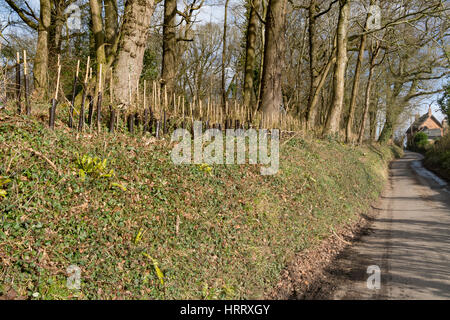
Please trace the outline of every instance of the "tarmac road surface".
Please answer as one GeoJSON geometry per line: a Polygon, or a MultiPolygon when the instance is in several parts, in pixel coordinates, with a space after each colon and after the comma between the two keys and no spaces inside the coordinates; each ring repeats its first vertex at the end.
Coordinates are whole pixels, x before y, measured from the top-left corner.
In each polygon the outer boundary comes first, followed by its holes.
{"type": "Polygon", "coordinates": [[[333,272],[337,278],[337,287],[330,298],[340,299],[450,299],[450,187],[442,180],[422,167],[420,154],[406,152],[405,157],[392,163],[391,168],[390,184],[376,209],[380,211],[368,232],[353,246],[347,249],[343,256],[337,259],[338,273],[333,272]],[[376,272],[367,273],[368,266],[378,266],[380,270],[380,288],[376,289],[376,272]]]}

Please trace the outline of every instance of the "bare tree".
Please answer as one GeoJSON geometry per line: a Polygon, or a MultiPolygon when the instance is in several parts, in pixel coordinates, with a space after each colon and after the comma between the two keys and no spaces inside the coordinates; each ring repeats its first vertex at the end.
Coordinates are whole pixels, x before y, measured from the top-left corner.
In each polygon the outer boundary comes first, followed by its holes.
{"type": "Polygon", "coordinates": [[[122,25],[120,31],[117,52],[116,61],[114,65],[114,89],[115,99],[121,104],[129,105],[129,92],[136,92],[137,81],[140,77],[142,69],[144,53],[148,39],[148,31],[155,6],[155,0],[127,0],[125,6],[122,25]],[[126,75],[130,75],[130,81],[128,78],[126,75]]]}
{"type": "Polygon", "coordinates": [[[269,0],[265,29],[265,42],[263,68],[261,83],[261,109],[264,114],[269,115],[278,114],[281,106],[283,105],[282,82],[282,72],[284,65],[285,43],[285,32],[286,0],[269,0]]]}
{"type": "Polygon", "coordinates": [[[244,77],[243,100],[244,105],[248,107],[250,106],[252,101],[252,97],[254,97],[254,69],[256,61],[256,52],[257,31],[258,17],[257,12],[260,6],[260,0],[248,0],[247,3],[248,21],[246,31],[246,43],[245,56],[244,77]]]}
{"type": "Polygon", "coordinates": [[[333,100],[327,119],[324,130],[324,134],[338,134],[340,127],[340,123],[343,105],[345,85],[345,73],[347,65],[347,39],[349,22],[350,8],[350,0],[339,0],[340,7],[339,12],[339,17],[337,29],[336,62],[334,73],[333,88],[334,86],[333,95],[333,100]]]}
{"type": "MultiPolygon", "coordinates": [[[[369,111],[370,106],[371,96],[373,81],[372,82],[374,70],[377,64],[376,61],[380,51],[380,42],[378,41],[375,45],[370,51],[370,60],[369,73],[366,86],[365,97],[364,112],[363,110],[362,120],[358,137],[358,143],[360,144],[363,142],[364,134],[366,127],[367,119],[369,111]]],[[[346,139],[349,139],[348,135],[346,139]]]]}
{"type": "MultiPolygon", "coordinates": [[[[352,130],[354,125],[353,120],[354,122],[354,116],[356,105],[356,101],[359,90],[360,81],[364,56],[366,50],[367,34],[360,35],[361,36],[357,62],[355,69],[355,73],[354,77],[350,103],[349,114],[347,121],[346,128],[346,141],[349,142],[352,140],[352,130]]],[[[367,26],[368,22],[371,18],[371,13],[369,12],[365,23],[363,31],[367,31],[367,26]]],[[[371,6],[375,5],[376,1],[375,0],[371,0],[370,3],[371,6]]]]}
{"type": "Polygon", "coordinates": [[[176,36],[176,24],[177,4],[177,0],[164,0],[164,14],[163,37],[162,71],[161,72],[161,85],[163,89],[165,88],[171,97],[174,91],[177,66],[176,63],[176,45],[177,41],[176,36]]]}

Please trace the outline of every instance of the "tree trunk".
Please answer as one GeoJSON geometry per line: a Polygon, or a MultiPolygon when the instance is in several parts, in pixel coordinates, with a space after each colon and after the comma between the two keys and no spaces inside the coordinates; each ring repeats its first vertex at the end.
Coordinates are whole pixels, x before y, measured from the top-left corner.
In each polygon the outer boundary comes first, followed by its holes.
{"type": "Polygon", "coordinates": [[[316,17],[318,10],[317,0],[311,0],[308,11],[309,17],[308,21],[309,53],[309,67],[310,85],[310,89],[308,99],[308,105],[306,113],[306,124],[308,129],[314,128],[317,112],[317,104],[319,96],[317,91],[318,83],[318,77],[319,73],[317,69],[317,61],[318,57],[317,54],[316,31],[316,17]]]}
{"type": "Polygon", "coordinates": [[[163,37],[163,53],[162,58],[161,85],[162,89],[166,88],[169,96],[171,99],[174,92],[175,86],[175,81],[177,72],[176,57],[176,22],[177,0],[165,0],[164,5],[164,14],[163,37]]]}
{"type": "Polygon", "coordinates": [[[265,35],[264,57],[261,90],[261,110],[266,115],[278,115],[280,108],[283,104],[282,87],[282,71],[284,67],[285,45],[285,32],[286,0],[269,0],[266,20],[265,35]]]}
{"type": "Polygon", "coordinates": [[[36,98],[43,98],[47,92],[48,84],[47,74],[48,70],[48,37],[49,29],[51,21],[51,11],[50,0],[40,0],[40,17],[38,29],[38,36],[36,52],[33,71],[35,94],[36,98]]]}
{"type": "Polygon", "coordinates": [[[102,64],[104,65],[106,61],[105,46],[104,39],[105,41],[105,36],[103,30],[103,26],[101,5],[100,0],[90,0],[90,8],[92,23],[92,32],[94,37],[96,58],[97,65],[102,64]]]}
{"type": "MultiPolygon", "coordinates": [[[[361,37],[360,45],[357,62],[356,66],[355,71],[353,86],[351,96],[349,112],[349,116],[347,120],[346,129],[346,141],[347,143],[351,141],[353,132],[352,131],[354,124],[354,115],[356,107],[356,103],[357,97],[359,90],[361,71],[363,62],[367,39],[367,35],[363,34],[361,37]]],[[[367,24],[370,18],[370,12],[367,16],[363,32],[367,32],[367,24]]],[[[376,0],[371,0],[369,5],[374,5],[376,0]]],[[[366,92],[367,95],[367,89],[366,92]]]]}
{"type": "Polygon", "coordinates": [[[378,109],[376,106],[375,108],[369,111],[370,125],[369,130],[370,128],[370,140],[371,142],[375,141],[376,137],[376,114],[377,116],[376,110],[378,109]]]}
{"type": "Polygon", "coordinates": [[[364,108],[361,125],[358,137],[358,144],[362,144],[366,127],[367,119],[370,108],[370,101],[371,91],[373,83],[372,82],[373,74],[376,64],[376,60],[378,56],[380,48],[380,45],[378,41],[375,49],[373,49],[371,54],[370,61],[369,73],[367,83],[365,95],[365,103],[364,108]]]}
{"type": "Polygon", "coordinates": [[[129,100],[129,90],[135,93],[137,82],[141,75],[143,63],[143,58],[146,47],[151,18],[154,11],[155,4],[155,0],[127,0],[125,6],[123,18],[123,22],[120,33],[120,37],[117,52],[117,57],[114,68],[114,93],[116,101],[121,104],[127,105],[132,102],[129,100]],[[128,81],[128,75],[130,75],[130,84],[128,81]]]}
{"type": "MultiPolygon", "coordinates": [[[[262,79],[264,63],[264,58],[265,36],[265,29],[266,31],[265,23],[261,23],[260,25],[261,39],[261,46],[263,49],[261,53],[259,70],[258,89],[256,96],[257,100],[257,110],[260,111],[261,109],[261,103],[262,83],[262,79]]],[[[267,0],[261,0],[261,2],[263,17],[262,17],[266,22],[268,6],[267,0]]]]}
{"type": "Polygon", "coordinates": [[[65,22],[64,11],[67,5],[63,0],[51,0],[51,16],[50,25],[48,31],[48,52],[49,56],[48,61],[48,65],[49,71],[55,72],[58,68],[57,69],[58,56],[61,52],[62,36],[63,38],[62,30],[65,22]]]}
{"type": "Polygon", "coordinates": [[[111,53],[112,55],[113,47],[117,37],[118,27],[118,15],[117,0],[104,0],[105,20],[105,41],[106,43],[105,48],[105,52],[108,57],[111,53]]]}
{"type": "Polygon", "coordinates": [[[310,91],[307,114],[306,116],[307,122],[307,128],[310,129],[314,128],[316,124],[316,120],[318,111],[318,102],[320,97],[320,93],[325,83],[330,70],[333,65],[336,61],[336,56],[334,49],[326,66],[322,71],[321,75],[314,79],[314,83],[310,87],[314,89],[313,92],[310,91]]]}
{"type": "Polygon", "coordinates": [[[226,98],[225,77],[225,71],[226,53],[227,45],[226,41],[227,33],[227,14],[228,10],[229,0],[225,0],[224,17],[223,39],[222,40],[222,55],[221,76],[221,84],[222,100],[222,104],[223,108],[225,108],[226,102],[227,96],[226,98]]]}
{"type": "MultiPolygon", "coordinates": [[[[370,100],[372,84],[373,71],[374,67],[373,61],[370,67],[367,83],[365,95],[365,102],[364,109],[362,117],[362,121],[358,137],[358,144],[362,144],[364,136],[364,134],[366,126],[367,118],[370,106],[370,100]]],[[[349,139],[348,133],[348,126],[347,129],[347,139],[349,139]]]]}
{"type": "Polygon", "coordinates": [[[362,65],[364,58],[365,46],[366,48],[367,35],[362,35],[360,45],[358,56],[355,72],[352,90],[349,111],[349,116],[347,120],[346,129],[346,142],[349,143],[352,139],[352,130],[354,123],[354,116],[356,105],[357,96],[359,91],[359,88],[362,65]]]}
{"type": "Polygon", "coordinates": [[[244,76],[244,90],[243,94],[244,104],[246,107],[250,107],[254,93],[254,68],[256,60],[256,52],[255,54],[256,46],[257,30],[258,18],[255,10],[259,10],[260,4],[260,0],[247,0],[248,24],[246,32],[246,50],[244,76]]]}
{"type": "Polygon", "coordinates": [[[328,134],[335,135],[339,133],[341,116],[342,112],[345,89],[345,74],[347,63],[347,38],[349,22],[350,6],[350,0],[340,0],[340,6],[337,33],[336,65],[335,66],[333,84],[334,82],[333,96],[333,100],[327,119],[324,130],[324,134],[328,134]]]}
{"type": "MultiPolygon", "coordinates": [[[[383,143],[388,143],[392,139],[395,125],[401,112],[403,108],[402,107],[398,108],[407,101],[399,101],[398,97],[402,89],[403,84],[399,82],[395,82],[392,91],[389,86],[391,85],[387,84],[386,103],[386,113],[384,126],[381,132],[378,142],[383,143]]],[[[414,91],[417,83],[413,82],[411,86],[410,92],[414,91]]]]}
{"type": "Polygon", "coordinates": [[[388,143],[392,138],[394,130],[394,125],[396,121],[396,119],[393,113],[394,112],[389,111],[389,106],[387,106],[388,109],[386,113],[386,117],[382,132],[381,133],[378,141],[381,143],[388,143]]]}

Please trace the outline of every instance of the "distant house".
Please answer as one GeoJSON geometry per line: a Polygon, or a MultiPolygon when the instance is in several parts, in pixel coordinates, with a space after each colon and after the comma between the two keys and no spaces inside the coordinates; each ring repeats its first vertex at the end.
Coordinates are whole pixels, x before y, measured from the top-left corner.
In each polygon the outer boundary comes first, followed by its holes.
{"type": "Polygon", "coordinates": [[[408,129],[406,133],[408,141],[409,142],[414,135],[418,132],[422,132],[426,133],[430,142],[433,142],[444,136],[444,135],[448,129],[448,123],[446,119],[441,123],[437,118],[433,116],[431,108],[430,107],[428,113],[421,116],[416,115],[416,119],[414,123],[408,129]]]}

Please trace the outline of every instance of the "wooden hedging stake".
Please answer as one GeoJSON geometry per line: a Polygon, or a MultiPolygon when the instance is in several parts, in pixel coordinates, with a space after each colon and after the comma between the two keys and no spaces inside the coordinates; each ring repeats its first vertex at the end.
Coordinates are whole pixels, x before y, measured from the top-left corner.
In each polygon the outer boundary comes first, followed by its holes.
{"type": "Polygon", "coordinates": [[[109,127],[109,131],[110,133],[114,133],[115,117],[115,111],[111,104],[109,107],[110,108],[110,112],[109,127]]]}
{"type": "Polygon", "coordinates": [[[140,127],[140,116],[138,112],[136,112],[134,118],[135,127],[137,132],[139,131],[140,127]]]}
{"type": "Polygon", "coordinates": [[[82,101],[80,109],[79,120],[78,127],[78,131],[83,131],[85,119],[84,118],[85,108],[86,96],[86,92],[83,92],[82,99],[82,101]]]}
{"type": "Polygon", "coordinates": [[[78,84],[79,69],[80,65],[80,60],[78,60],[77,63],[76,75],[75,75],[73,83],[73,87],[71,103],[69,110],[69,128],[73,128],[73,113],[75,100],[76,94],[76,88],[78,84]]]}
{"type": "Polygon", "coordinates": [[[21,114],[22,110],[21,95],[21,83],[20,64],[20,56],[18,51],[17,54],[16,73],[16,90],[17,106],[17,110],[18,114],[21,114]]]}
{"type": "Polygon", "coordinates": [[[152,117],[151,116],[150,114],[150,119],[148,123],[148,132],[151,134],[153,134],[153,130],[154,124],[153,126],[154,121],[152,117]]]}
{"type": "Polygon", "coordinates": [[[154,115],[150,104],[149,106],[149,113],[150,117],[149,124],[149,131],[152,135],[153,131],[154,115]]]}
{"type": "Polygon", "coordinates": [[[61,65],[58,66],[57,82],[56,86],[54,99],[52,101],[52,105],[49,112],[49,125],[52,130],[54,129],[55,117],[57,103],[59,87],[60,79],[61,65]]]}
{"type": "Polygon", "coordinates": [[[87,98],[89,102],[88,117],[88,125],[91,129],[93,119],[94,109],[94,98],[90,95],[88,95],[87,98]]]}
{"type": "Polygon", "coordinates": [[[167,133],[166,129],[167,131],[166,120],[166,112],[164,109],[163,116],[163,134],[166,134],[167,133]]]}
{"type": "Polygon", "coordinates": [[[26,115],[31,115],[31,107],[28,95],[28,70],[27,61],[26,50],[23,51],[24,59],[24,92],[26,111],[26,115]]]}
{"type": "Polygon", "coordinates": [[[144,110],[143,121],[143,134],[145,134],[147,132],[148,128],[148,121],[149,111],[148,111],[146,103],[147,103],[146,96],[146,80],[144,80],[143,97],[143,106],[144,110]]]}
{"type": "Polygon", "coordinates": [[[99,71],[99,88],[97,104],[97,131],[100,132],[101,128],[101,116],[102,98],[102,64],[100,64],[99,71]]]}
{"type": "Polygon", "coordinates": [[[156,122],[156,130],[155,134],[157,139],[159,139],[160,135],[159,133],[160,129],[160,122],[158,119],[156,122]]]}
{"type": "Polygon", "coordinates": [[[100,132],[101,130],[101,117],[102,99],[102,92],[100,92],[98,93],[97,106],[97,131],[100,132]]]}
{"type": "MultiPolygon", "coordinates": [[[[143,124],[143,133],[147,132],[148,130],[148,124],[149,118],[148,120],[149,114],[149,112],[147,108],[144,109],[143,124]]],[[[145,98],[145,95],[144,96],[145,98]]],[[[145,107],[145,104],[144,105],[145,107]]]]}
{"type": "Polygon", "coordinates": [[[54,130],[55,114],[56,109],[57,101],[54,97],[52,100],[52,105],[50,109],[49,110],[49,125],[50,129],[54,130]]]}
{"type": "Polygon", "coordinates": [[[87,92],[87,87],[89,71],[90,57],[91,56],[88,56],[86,69],[86,73],[83,87],[84,87],[82,98],[82,102],[80,110],[78,127],[78,131],[83,131],[84,123],[84,109],[87,92]]]}
{"type": "Polygon", "coordinates": [[[134,132],[134,116],[133,114],[129,114],[127,118],[127,123],[128,131],[133,134],[134,132]]]}

